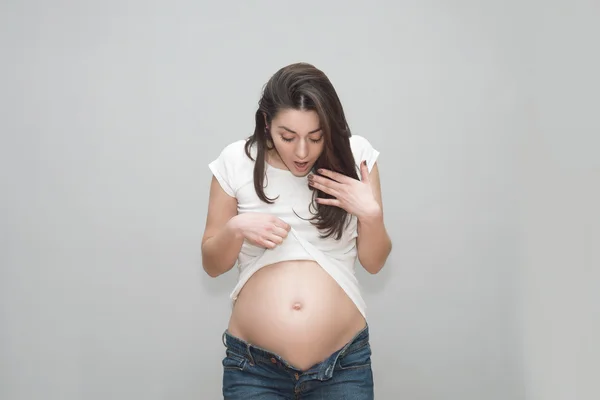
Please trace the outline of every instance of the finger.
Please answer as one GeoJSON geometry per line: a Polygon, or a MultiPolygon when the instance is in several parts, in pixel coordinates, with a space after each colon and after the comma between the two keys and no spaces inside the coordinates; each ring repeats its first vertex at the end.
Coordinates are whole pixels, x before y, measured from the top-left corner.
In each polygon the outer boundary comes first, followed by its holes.
{"type": "Polygon", "coordinates": [[[339,193],[338,191],[330,187],[320,183],[315,180],[314,180],[309,184],[316,189],[320,190],[335,197],[338,197],[339,193]]]}
{"type": "Polygon", "coordinates": [[[316,202],[320,204],[331,206],[341,207],[341,202],[337,199],[332,199],[316,198],[316,202]]]}
{"type": "Polygon", "coordinates": [[[288,230],[279,227],[275,227],[272,233],[278,237],[285,238],[288,236],[288,230]]]}
{"type": "Polygon", "coordinates": [[[289,224],[282,220],[278,218],[275,218],[274,220],[274,224],[275,226],[285,230],[288,231],[292,228],[291,227],[289,224]]]}
{"type": "Polygon", "coordinates": [[[361,163],[360,167],[361,173],[362,181],[366,183],[369,183],[369,174],[368,167],[365,159],[361,163]]]}
{"type": "Polygon", "coordinates": [[[352,179],[340,173],[333,171],[325,169],[319,169],[317,172],[322,175],[332,179],[337,182],[342,183],[347,183],[352,179]]]}
{"type": "Polygon", "coordinates": [[[322,185],[330,188],[334,190],[340,190],[343,184],[324,176],[314,175],[310,175],[309,178],[309,184],[312,184],[314,182],[318,183],[322,185]]]}
{"type": "Polygon", "coordinates": [[[283,243],[284,238],[275,234],[269,234],[265,240],[274,243],[275,245],[279,245],[283,243]]]}
{"type": "Polygon", "coordinates": [[[264,247],[268,249],[272,249],[276,247],[277,245],[276,243],[270,240],[266,239],[262,239],[261,242],[264,247]]]}

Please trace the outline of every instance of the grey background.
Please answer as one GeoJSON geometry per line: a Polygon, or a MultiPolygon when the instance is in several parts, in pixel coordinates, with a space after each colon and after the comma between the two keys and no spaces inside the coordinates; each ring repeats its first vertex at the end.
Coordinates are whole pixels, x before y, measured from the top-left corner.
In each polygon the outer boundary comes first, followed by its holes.
{"type": "Polygon", "coordinates": [[[299,2],[263,1],[228,3],[197,1],[146,2],[130,1],[3,1],[0,5],[1,82],[0,99],[0,213],[0,398],[4,400],[39,399],[220,399],[222,344],[219,338],[229,319],[229,293],[235,282],[235,271],[214,280],[202,273],[200,247],[206,212],[210,174],[207,165],[226,144],[250,134],[261,87],[279,67],[297,61],[311,62],[328,73],[342,99],[353,132],[367,137],[382,153],[379,159],[387,224],[395,247],[386,267],[375,277],[359,272],[369,310],[377,399],[516,399],[598,399],[599,347],[599,193],[598,120],[600,8],[594,1],[459,1],[299,2]]]}

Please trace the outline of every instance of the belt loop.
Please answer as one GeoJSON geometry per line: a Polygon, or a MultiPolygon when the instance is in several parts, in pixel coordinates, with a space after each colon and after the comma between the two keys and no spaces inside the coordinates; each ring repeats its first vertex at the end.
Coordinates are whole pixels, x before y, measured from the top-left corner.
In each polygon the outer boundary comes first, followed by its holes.
{"type": "Polygon", "coordinates": [[[255,365],[255,361],[252,355],[251,350],[251,344],[247,343],[246,345],[246,349],[250,363],[251,366],[255,365]]]}
{"type": "Polygon", "coordinates": [[[222,341],[224,346],[227,347],[226,338],[226,331],[224,331],[222,335],[222,341]]]}

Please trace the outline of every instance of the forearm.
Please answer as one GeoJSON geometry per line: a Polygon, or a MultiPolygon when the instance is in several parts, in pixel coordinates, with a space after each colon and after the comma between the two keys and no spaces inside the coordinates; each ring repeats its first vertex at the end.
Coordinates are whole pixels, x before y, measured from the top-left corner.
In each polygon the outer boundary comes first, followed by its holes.
{"type": "Polygon", "coordinates": [[[243,236],[236,226],[235,222],[235,217],[233,217],[215,235],[204,240],[202,247],[202,259],[203,267],[209,276],[216,277],[228,271],[234,266],[244,241],[243,236]]]}
{"type": "Polygon", "coordinates": [[[370,274],[375,274],[381,270],[390,254],[392,245],[391,240],[386,230],[384,222],[383,216],[381,213],[377,215],[358,219],[358,236],[357,243],[358,257],[361,264],[370,274]]]}

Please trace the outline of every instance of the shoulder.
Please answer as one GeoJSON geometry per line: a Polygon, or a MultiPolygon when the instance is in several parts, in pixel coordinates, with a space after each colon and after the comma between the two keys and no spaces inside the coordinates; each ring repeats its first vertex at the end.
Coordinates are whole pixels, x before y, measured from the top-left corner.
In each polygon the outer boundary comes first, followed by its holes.
{"type": "Polygon", "coordinates": [[[246,147],[247,139],[241,139],[230,143],[224,147],[222,149],[217,159],[222,163],[227,165],[231,168],[245,168],[253,164],[256,156],[255,146],[250,147],[250,154],[252,159],[246,154],[246,147]]]}
{"type": "Polygon", "coordinates": [[[377,159],[379,155],[379,151],[374,148],[370,141],[363,136],[357,135],[352,135],[350,138],[350,143],[353,155],[357,164],[364,160],[367,161],[368,168],[370,172],[377,159]]]}
{"type": "Polygon", "coordinates": [[[246,139],[241,139],[228,144],[222,149],[220,155],[221,157],[234,160],[239,157],[245,153],[245,149],[246,139]]]}
{"type": "Polygon", "coordinates": [[[253,161],[245,154],[245,145],[247,140],[243,139],[231,143],[222,148],[218,157],[209,163],[209,167],[213,174],[227,194],[234,197],[244,177],[244,171],[249,171],[251,175],[253,161]]]}
{"type": "Polygon", "coordinates": [[[371,143],[368,139],[363,136],[357,135],[352,135],[350,138],[350,143],[352,151],[355,155],[359,155],[366,151],[369,151],[373,149],[373,147],[371,143]]]}
{"type": "Polygon", "coordinates": [[[353,134],[350,138],[350,143],[353,149],[356,147],[361,148],[359,147],[363,147],[367,144],[369,144],[368,140],[364,137],[359,135],[353,134]]]}

